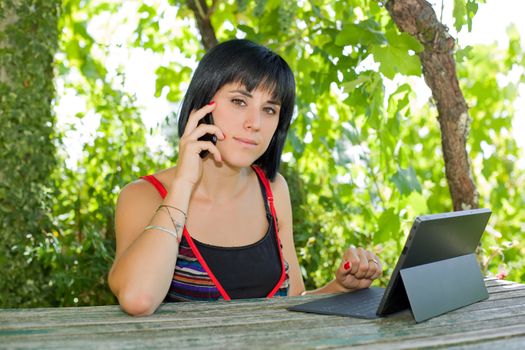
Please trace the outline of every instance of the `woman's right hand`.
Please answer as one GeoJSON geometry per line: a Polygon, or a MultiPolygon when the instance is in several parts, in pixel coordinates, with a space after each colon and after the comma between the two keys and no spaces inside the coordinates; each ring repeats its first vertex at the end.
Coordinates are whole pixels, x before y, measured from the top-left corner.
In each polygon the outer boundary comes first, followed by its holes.
{"type": "Polygon", "coordinates": [[[220,153],[216,146],[210,141],[199,141],[198,139],[206,134],[215,134],[218,140],[224,140],[224,135],[220,129],[215,125],[203,124],[198,124],[200,120],[215,109],[216,105],[213,101],[211,103],[197,110],[191,112],[183,134],[179,143],[179,156],[176,169],[175,180],[182,180],[194,185],[198,182],[202,174],[202,160],[199,155],[201,151],[208,150],[217,162],[222,162],[222,158],[220,153]]]}

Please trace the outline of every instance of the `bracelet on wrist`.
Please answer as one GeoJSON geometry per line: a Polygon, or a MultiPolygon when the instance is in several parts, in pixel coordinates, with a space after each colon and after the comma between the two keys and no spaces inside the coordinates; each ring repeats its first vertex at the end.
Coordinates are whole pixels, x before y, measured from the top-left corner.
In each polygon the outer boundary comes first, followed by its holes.
{"type": "Polygon", "coordinates": [[[176,231],[173,231],[161,226],[153,225],[149,225],[144,228],[143,232],[150,230],[157,230],[168,233],[169,234],[176,238],[177,242],[180,243],[182,236],[181,234],[180,238],[176,231]]]}
{"type": "Polygon", "coordinates": [[[187,214],[182,210],[176,207],[169,205],[162,204],[157,209],[158,212],[161,208],[167,208],[167,210],[171,217],[171,213],[169,213],[169,208],[173,209],[179,212],[183,215],[185,220],[187,220],[187,214]]]}

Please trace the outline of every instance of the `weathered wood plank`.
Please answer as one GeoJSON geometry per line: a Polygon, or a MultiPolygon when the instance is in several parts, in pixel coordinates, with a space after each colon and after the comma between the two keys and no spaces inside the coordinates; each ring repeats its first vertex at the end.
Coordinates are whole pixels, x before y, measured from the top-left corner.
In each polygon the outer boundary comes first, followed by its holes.
{"type": "MultiPolygon", "coordinates": [[[[63,324],[70,326],[78,325],[128,323],[149,323],[161,320],[180,320],[186,317],[210,318],[210,316],[219,313],[224,317],[255,314],[262,316],[269,312],[280,312],[284,307],[304,302],[304,298],[287,298],[253,302],[236,302],[235,308],[228,308],[228,302],[208,303],[189,303],[164,305],[154,316],[146,318],[135,318],[127,316],[116,307],[77,308],[59,309],[38,309],[14,311],[0,314],[0,330],[5,329],[36,327],[52,327],[63,324]],[[42,324],[41,319],[46,319],[46,325],[42,324]],[[82,312],[82,318],[77,317],[82,312]]],[[[456,313],[469,312],[476,310],[499,309],[505,307],[521,306],[525,304],[525,298],[493,297],[492,294],[490,299],[455,311],[456,313]]],[[[296,313],[288,313],[295,315],[304,315],[304,317],[311,317],[311,315],[296,313]]],[[[246,316],[252,320],[257,316],[246,316]]]]}
{"type": "MultiPolygon", "coordinates": [[[[150,332],[177,330],[193,333],[193,329],[198,332],[202,330],[203,325],[207,325],[209,330],[218,327],[225,332],[239,327],[246,330],[251,327],[261,330],[272,331],[277,330],[272,325],[276,323],[280,324],[277,329],[283,325],[290,326],[289,322],[302,322],[302,328],[310,330],[321,327],[324,331],[328,326],[334,328],[351,326],[361,333],[367,329],[381,328],[384,336],[388,330],[397,333],[403,327],[407,336],[412,336],[411,332],[413,328],[415,335],[428,332],[437,333],[437,328],[445,326],[443,330],[439,330],[440,333],[449,334],[456,332],[462,332],[476,326],[469,322],[474,320],[483,329],[483,320],[475,314],[466,313],[469,317],[458,315],[456,320],[447,319],[439,322],[440,317],[418,325],[416,325],[411,318],[405,318],[405,322],[400,323],[395,319],[391,320],[387,319],[374,321],[358,320],[334,316],[321,316],[287,312],[266,312],[259,310],[261,314],[256,316],[252,313],[245,318],[223,319],[224,314],[211,318],[196,317],[192,319],[182,316],[171,320],[159,320],[140,323],[136,322],[123,324],[82,324],[75,326],[70,326],[59,328],[42,326],[39,332],[36,326],[29,335],[23,334],[25,339],[32,337],[40,338],[45,337],[55,337],[72,336],[76,337],[83,334],[102,334],[150,332]],[[302,317],[286,317],[296,315],[302,317]],[[450,323],[454,324],[451,330],[450,323]]],[[[504,325],[512,324],[518,320],[525,321],[524,316],[510,320],[508,316],[513,314],[510,306],[510,312],[503,312],[499,315],[504,322],[504,325]]],[[[496,319],[484,325],[488,327],[496,325],[496,319]]],[[[16,336],[18,332],[11,334],[16,336]]]]}
{"type": "Polygon", "coordinates": [[[513,350],[523,350],[525,347],[525,336],[517,336],[515,337],[509,337],[492,341],[492,340],[480,342],[464,344],[455,346],[448,346],[438,347],[435,349],[441,349],[445,348],[449,350],[492,350],[496,349],[513,350]]]}
{"type": "MultiPolygon", "coordinates": [[[[283,321],[298,321],[306,319],[325,317],[329,318],[334,316],[311,315],[302,313],[287,312],[285,308],[287,303],[276,308],[255,307],[251,309],[239,310],[224,304],[222,309],[216,309],[212,312],[195,310],[175,310],[167,314],[154,316],[147,318],[133,318],[121,314],[103,319],[90,319],[89,314],[79,319],[78,314],[74,317],[68,318],[52,319],[42,315],[34,315],[32,319],[19,320],[15,323],[11,322],[3,323],[0,329],[0,335],[14,335],[19,330],[33,329],[34,331],[41,330],[41,333],[71,333],[75,327],[83,329],[93,329],[99,328],[109,330],[117,326],[119,331],[134,330],[139,323],[142,329],[164,327],[174,323],[186,328],[195,327],[199,328],[204,322],[211,323],[221,321],[223,325],[230,324],[256,325],[262,323],[271,322],[276,318],[283,321]],[[43,331],[46,329],[55,329],[52,331],[43,331]],[[41,320],[46,320],[45,324],[41,320]]],[[[493,311],[502,317],[513,317],[525,315],[525,300],[518,304],[512,299],[504,299],[492,302],[488,301],[471,305],[465,308],[459,309],[448,315],[448,323],[452,319],[471,318],[482,320],[484,316],[489,319],[493,318],[493,311]]],[[[355,319],[354,324],[365,323],[372,321],[355,319]]],[[[414,322],[410,316],[405,316],[409,324],[414,322]]],[[[392,318],[397,322],[402,316],[397,315],[392,318]]],[[[435,327],[434,320],[428,321],[435,327]]],[[[83,312],[80,307],[79,313],[83,312]]]]}
{"type": "MultiPolygon", "coordinates": [[[[212,315],[219,310],[223,311],[228,302],[218,302],[216,303],[184,303],[163,305],[152,318],[135,318],[129,317],[123,313],[116,306],[72,308],[9,310],[3,310],[0,314],[0,324],[16,325],[23,327],[40,324],[39,319],[44,318],[50,321],[49,325],[74,322],[82,324],[93,322],[111,323],[116,322],[135,322],[139,320],[143,322],[151,322],[155,317],[166,318],[172,317],[174,313],[182,313],[187,310],[205,316],[212,315]],[[83,315],[82,320],[77,319],[80,311],[83,315]]],[[[260,305],[265,310],[279,309],[283,306],[293,305],[317,298],[317,296],[306,298],[276,298],[271,300],[241,301],[235,301],[236,307],[228,311],[232,316],[254,310],[254,306],[260,305]]],[[[459,310],[470,312],[471,308],[485,309],[495,307],[499,307],[514,303],[521,306],[524,302],[525,289],[510,289],[501,293],[491,294],[489,300],[459,310]],[[512,300],[507,302],[499,303],[492,306],[494,301],[501,301],[504,300],[512,300]]]]}
{"type": "MultiPolygon", "coordinates": [[[[351,323],[341,322],[336,326],[332,324],[305,322],[294,326],[281,321],[258,328],[248,328],[242,325],[226,326],[220,324],[210,327],[195,328],[190,330],[178,328],[174,329],[142,330],[138,334],[131,332],[118,332],[109,337],[97,332],[88,333],[81,335],[58,336],[51,339],[46,339],[46,348],[69,348],[79,344],[83,346],[101,345],[105,348],[151,347],[148,342],[154,341],[155,347],[175,346],[186,347],[231,347],[236,348],[235,344],[247,344],[247,339],[262,347],[272,346],[277,343],[287,348],[299,346],[316,347],[328,347],[350,345],[373,346],[373,348],[403,349],[418,346],[432,346],[436,344],[456,344],[469,341],[474,342],[487,339],[496,339],[511,335],[520,335],[525,336],[525,326],[501,326],[493,325],[488,331],[484,328],[480,330],[475,329],[476,325],[466,329],[458,329],[452,324],[442,328],[437,332],[423,332],[417,329],[417,325],[413,325],[407,329],[396,327],[375,327],[371,324],[354,327],[351,323]],[[411,331],[411,336],[406,335],[411,331]]],[[[26,341],[22,343],[10,342],[12,345],[24,347],[38,347],[42,340],[37,337],[30,342],[26,341]]],[[[523,318],[517,322],[524,322],[523,318]]]]}
{"type": "Polygon", "coordinates": [[[366,320],[334,316],[313,315],[286,311],[286,307],[320,297],[312,296],[209,303],[183,303],[163,305],[155,315],[145,318],[134,318],[126,315],[115,306],[53,309],[0,310],[0,348],[16,349],[35,348],[43,349],[72,348],[78,349],[89,348],[121,349],[178,347],[207,348],[211,347],[222,348],[327,348],[353,346],[358,348],[389,349],[404,349],[418,347],[431,347],[454,346],[471,349],[481,344],[519,344],[525,337],[525,293],[521,285],[488,280],[490,299],[449,313],[417,325],[408,311],[378,320],[366,320]]]}

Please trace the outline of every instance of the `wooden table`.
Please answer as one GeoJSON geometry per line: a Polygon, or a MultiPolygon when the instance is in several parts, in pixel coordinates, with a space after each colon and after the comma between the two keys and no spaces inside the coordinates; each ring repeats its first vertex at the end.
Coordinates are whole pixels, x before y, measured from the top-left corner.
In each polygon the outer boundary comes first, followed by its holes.
{"type": "Polygon", "coordinates": [[[330,348],[351,347],[357,349],[403,349],[429,347],[463,349],[525,349],[525,285],[488,278],[486,282],[490,295],[489,299],[440,316],[419,324],[415,323],[409,310],[383,319],[367,320],[335,316],[326,316],[286,311],[286,307],[314,299],[319,296],[310,296],[208,303],[204,302],[180,303],[163,305],[153,316],[137,318],[128,316],[115,306],[27,309],[0,309],[0,349],[81,349],[85,348],[118,349],[170,348],[174,349],[221,348],[262,348],[269,349],[318,348],[323,349],[330,348]]]}

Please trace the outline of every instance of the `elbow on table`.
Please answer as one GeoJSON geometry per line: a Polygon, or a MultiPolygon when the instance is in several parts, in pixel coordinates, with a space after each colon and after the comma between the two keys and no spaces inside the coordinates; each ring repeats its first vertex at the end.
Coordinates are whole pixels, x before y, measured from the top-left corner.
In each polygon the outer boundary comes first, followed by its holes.
{"type": "Polygon", "coordinates": [[[124,291],[121,293],[119,293],[118,299],[121,307],[125,312],[132,316],[148,316],[154,313],[157,308],[159,304],[156,302],[154,297],[150,294],[146,292],[140,291],[124,291]]]}
{"type": "Polygon", "coordinates": [[[125,284],[119,283],[119,279],[114,275],[114,268],[112,268],[109,273],[108,280],[109,287],[118,300],[122,310],[132,316],[147,316],[153,314],[160,303],[155,301],[154,296],[148,291],[138,288],[131,288],[125,284]]]}

